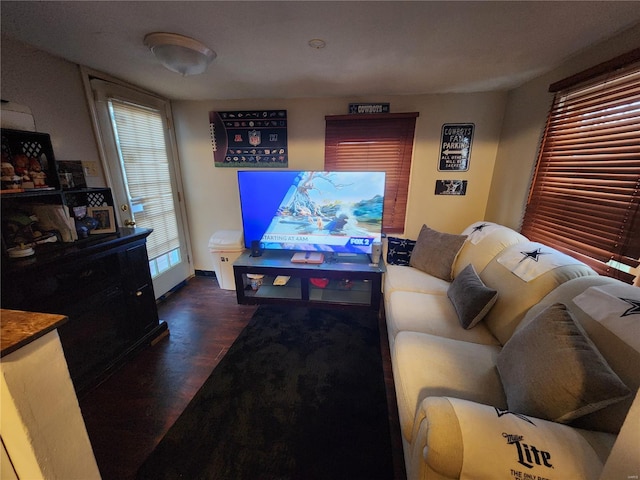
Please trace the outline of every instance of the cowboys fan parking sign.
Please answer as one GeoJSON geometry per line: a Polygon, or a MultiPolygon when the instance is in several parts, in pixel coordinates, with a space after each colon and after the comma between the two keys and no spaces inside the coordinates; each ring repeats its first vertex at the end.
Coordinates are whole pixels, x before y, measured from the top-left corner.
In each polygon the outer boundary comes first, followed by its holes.
{"type": "Polygon", "coordinates": [[[259,111],[240,111],[210,112],[210,131],[216,167],[288,167],[287,146],[287,119],[286,110],[261,110],[259,111]]]}
{"type": "Polygon", "coordinates": [[[469,167],[469,162],[475,125],[471,123],[465,124],[444,124],[442,127],[442,134],[439,164],[438,171],[467,171],[469,167]]]}

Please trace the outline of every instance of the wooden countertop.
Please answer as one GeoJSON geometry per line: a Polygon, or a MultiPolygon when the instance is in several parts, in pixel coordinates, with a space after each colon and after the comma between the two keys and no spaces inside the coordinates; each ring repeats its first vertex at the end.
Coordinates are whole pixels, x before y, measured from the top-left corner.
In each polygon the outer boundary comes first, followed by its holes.
{"type": "Polygon", "coordinates": [[[0,309],[0,358],[15,351],[58,327],[67,321],[68,317],[64,315],[40,313],[22,311],[5,309],[0,309]]]}

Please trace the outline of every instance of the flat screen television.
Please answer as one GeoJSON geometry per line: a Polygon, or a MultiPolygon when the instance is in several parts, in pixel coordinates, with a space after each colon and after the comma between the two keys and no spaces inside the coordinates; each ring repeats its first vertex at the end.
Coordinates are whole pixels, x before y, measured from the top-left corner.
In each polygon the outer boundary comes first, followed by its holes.
{"type": "Polygon", "coordinates": [[[251,241],[259,241],[262,249],[365,254],[371,252],[373,243],[381,239],[385,181],[385,172],[342,172],[288,171],[238,171],[238,180],[245,244],[245,248],[251,248],[251,241]]]}

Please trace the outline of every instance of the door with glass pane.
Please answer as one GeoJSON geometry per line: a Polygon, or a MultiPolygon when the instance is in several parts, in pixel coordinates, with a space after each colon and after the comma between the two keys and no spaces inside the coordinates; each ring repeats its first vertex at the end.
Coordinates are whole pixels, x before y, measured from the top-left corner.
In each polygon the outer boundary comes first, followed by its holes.
{"type": "Polygon", "coordinates": [[[146,242],[156,298],[161,296],[190,276],[192,272],[189,261],[183,206],[180,201],[178,185],[180,179],[174,146],[173,135],[169,124],[170,112],[168,103],[164,100],[93,78],[91,85],[94,95],[95,112],[97,117],[110,185],[112,189],[122,225],[154,229],[146,242]]]}

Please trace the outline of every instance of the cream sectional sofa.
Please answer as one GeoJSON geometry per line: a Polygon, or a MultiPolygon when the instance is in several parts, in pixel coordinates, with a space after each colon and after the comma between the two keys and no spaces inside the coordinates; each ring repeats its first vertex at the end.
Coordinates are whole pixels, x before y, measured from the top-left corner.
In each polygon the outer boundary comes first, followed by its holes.
{"type": "MultiPolygon", "coordinates": [[[[391,264],[399,239],[389,239],[384,287],[384,303],[407,475],[409,479],[599,479],[640,385],[640,289],[595,273],[589,266],[544,245],[533,242],[513,230],[490,222],[476,222],[463,231],[461,236],[444,234],[423,227],[408,265],[391,264]]],[[[619,451],[640,453],[635,426],[619,451]]],[[[618,466],[629,475],[638,475],[637,463],[618,466]]],[[[616,463],[630,454],[616,455],[616,463]]]]}

